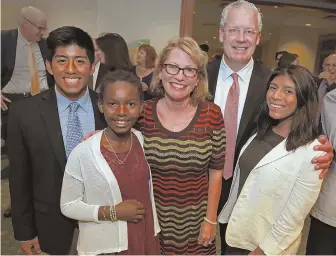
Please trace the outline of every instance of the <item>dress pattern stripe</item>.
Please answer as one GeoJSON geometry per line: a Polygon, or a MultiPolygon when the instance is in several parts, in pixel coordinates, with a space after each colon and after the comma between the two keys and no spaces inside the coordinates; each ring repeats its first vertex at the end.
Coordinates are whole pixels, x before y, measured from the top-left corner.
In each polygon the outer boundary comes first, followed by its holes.
{"type": "Polygon", "coordinates": [[[144,146],[147,160],[151,168],[152,173],[154,194],[161,231],[160,236],[160,246],[162,254],[197,254],[210,255],[216,253],[215,243],[207,247],[197,244],[201,224],[206,214],[208,197],[209,170],[214,169],[223,169],[224,165],[225,143],[225,133],[223,116],[219,107],[211,102],[205,102],[198,105],[194,118],[186,128],[180,132],[172,132],[164,128],[158,119],[156,108],[158,100],[151,100],[145,104],[143,113],[139,122],[139,127],[144,136],[144,146]]]}

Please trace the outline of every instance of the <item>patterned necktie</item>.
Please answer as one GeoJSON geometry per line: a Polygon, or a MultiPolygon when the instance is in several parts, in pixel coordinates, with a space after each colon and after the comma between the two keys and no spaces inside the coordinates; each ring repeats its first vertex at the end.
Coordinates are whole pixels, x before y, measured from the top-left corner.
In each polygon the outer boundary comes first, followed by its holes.
{"type": "Polygon", "coordinates": [[[67,158],[68,158],[71,152],[81,141],[83,137],[83,134],[81,124],[78,115],[77,111],[80,105],[76,102],[72,102],[69,106],[70,109],[68,119],[67,125],[66,144],[65,149],[67,158]]]}
{"type": "Polygon", "coordinates": [[[233,79],[233,83],[230,88],[228,95],[224,112],[224,118],[226,134],[226,149],[225,156],[224,175],[223,175],[226,180],[232,177],[234,166],[234,160],[236,143],[237,133],[238,111],[239,97],[239,93],[238,74],[234,73],[231,75],[233,79]]]}
{"type": "Polygon", "coordinates": [[[28,51],[28,62],[30,74],[31,80],[31,95],[35,95],[39,93],[40,93],[39,79],[37,71],[37,67],[36,62],[35,55],[32,48],[32,46],[29,42],[28,51]]]}

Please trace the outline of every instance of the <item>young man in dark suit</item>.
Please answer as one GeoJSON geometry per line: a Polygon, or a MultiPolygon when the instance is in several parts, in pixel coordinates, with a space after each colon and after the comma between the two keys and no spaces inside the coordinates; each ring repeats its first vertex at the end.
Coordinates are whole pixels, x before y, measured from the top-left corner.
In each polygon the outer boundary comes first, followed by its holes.
{"type": "MultiPolygon", "coordinates": [[[[47,19],[45,14],[35,7],[29,6],[21,9],[19,24],[18,28],[9,30],[1,31],[1,113],[2,119],[1,136],[6,142],[7,138],[8,108],[11,103],[16,101],[25,99],[36,93],[45,90],[54,85],[54,83],[51,75],[47,75],[45,63],[47,52],[46,40],[42,38],[47,29],[47,19]],[[29,55],[34,57],[35,66],[30,67],[29,60],[29,55]],[[36,73],[37,79],[36,90],[33,86],[32,79],[36,73]]],[[[8,178],[8,168],[1,172],[3,178],[8,178]]],[[[9,207],[4,213],[4,217],[11,217],[11,212],[9,207]]],[[[6,144],[2,152],[6,153],[6,144]]]]}
{"type": "MultiPolygon", "coordinates": [[[[261,65],[263,64],[255,62],[252,57],[260,40],[262,26],[261,15],[258,10],[253,4],[246,1],[241,0],[232,3],[225,7],[222,13],[219,32],[219,38],[223,45],[224,54],[222,59],[217,59],[210,63],[208,68],[209,86],[209,91],[214,97],[214,102],[221,107],[224,118],[226,130],[226,153],[224,171],[224,176],[222,182],[222,191],[217,214],[221,213],[228,199],[232,182],[232,174],[240,150],[256,129],[256,119],[262,103],[265,99],[265,95],[267,88],[267,82],[272,72],[261,65]]],[[[225,255],[227,247],[225,236],[229,216],[225,214],[219,217],[221,240],[221,253],[225,255]]],[[[328,152],[328,155],[319,159],[323,164],[317,167],[323,169],[328,167],[333,155],[331,145],[324,140],[323,142],[327,144],[322,150],[328,152]]]]}
{"type": "Polygon", "coordinates": [[[10,165],[10,173],[9,180],[12,208],[12,220],[15,239],[21,241],[21,249],[26,254],[32,254],[32,247],[36,253],[44,252],[48,254],[57,254],[61,255],[68,254],[71,246],[76,222],[63,216],[60,210],[60,196],[64,170],[68,156],[76,145],[90,132],[105,127],[105,122],[97,107],[97,94],[87,88],[88,81],[94,70],[94,49],[91,37],[81,29],[74,27],[62,27],[51,32],[46,40],[49,51],[46,64],[48,72],[54,76],[56,86],[24,101],[17,102],[12,105],[9,112],[8,139],[8,153],[10,165]]]}

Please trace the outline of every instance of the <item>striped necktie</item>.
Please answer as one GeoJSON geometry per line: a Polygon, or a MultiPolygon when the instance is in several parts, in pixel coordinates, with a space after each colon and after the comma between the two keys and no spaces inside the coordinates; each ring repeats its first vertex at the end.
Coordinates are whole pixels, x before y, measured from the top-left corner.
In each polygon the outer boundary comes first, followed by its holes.
{"type": "Polygon", "coordinates": [[[239,95],[240,90],[238,82],[238,73],[234,73],[231,75],[233,79],[233,83],[230,88],[228,95],[224,112],[224,119],[226,134],[226,147],[225,158],[224,173],[223,175],[226,180],[232,177],[234,166],[234,160],[236,143],[237,135],[238,113],[239,95]]]}
{"type": "Polygon", "coordinates": [[[68,118],[67,127],[66,142],[65,149],[67,158],[68,158],[73,149],[81,142],[83,137],[83,133],[80,121],[78,115],[77,111],[80,105],[76,102],[72,102],[69,106],[70,109],[68,118]]]}

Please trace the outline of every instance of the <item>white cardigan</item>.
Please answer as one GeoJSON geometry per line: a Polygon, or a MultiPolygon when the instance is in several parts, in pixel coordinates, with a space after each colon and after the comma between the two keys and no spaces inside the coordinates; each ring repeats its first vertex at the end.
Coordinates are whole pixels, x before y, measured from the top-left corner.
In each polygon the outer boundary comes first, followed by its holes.
{"type": "MultiPolygon", "coordinates": [[[[285,147],[286,139],[285,139],[262,158],[258,164],[251,171],[238,198],[238,191],[240,171],[237,163],[235,170],[232,185],[228,201],[219,216],[219,221],[225,223],[229,219],[226,235],[226,241],[231,246],[253,251],[258,245],[267,255],[290,254],[296,254],[301,240],[301,233],[305,219],[318,197],[321,187],[322,181],[319,177],[320,172],[314,170],[314,165],[310,162],[314,157],[322,155],[323,152],[314,151],[313,147],[319,144],[318,140],[313,141],[311,144],[297,148],[295,151],[287,151],[285,147]]],[[[253,135],[241,150],[240,157],[256,135],[253,135]]]]}
{"type": "MultiPolygon", "coordinates": [[[[61,210],[64,215],[68,217],[79,221],[79,234],[77,250],[80,255],[110,253],[123,251],[128,249],[128,243],[127,222],[123,221],[118,221],[114,222],[98,220],[98,212],[99,206],[106,205],[116,205],[122,201],[121,193],[116,179],[108,164],[101,153],[100,148],[101,137],[103,132],[102,130],[80,144],[71,152],[65,170],[61,195],[61,210]]],[[[160,232],[155,206],[152,187],[152,178],[150,173],[149,188],[153,213],[155,236],[160,232]]],[[[139,131],[133,130],[132,131],[143,146],[143,137],[139,131]]]]}

